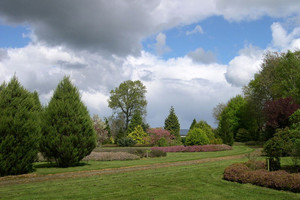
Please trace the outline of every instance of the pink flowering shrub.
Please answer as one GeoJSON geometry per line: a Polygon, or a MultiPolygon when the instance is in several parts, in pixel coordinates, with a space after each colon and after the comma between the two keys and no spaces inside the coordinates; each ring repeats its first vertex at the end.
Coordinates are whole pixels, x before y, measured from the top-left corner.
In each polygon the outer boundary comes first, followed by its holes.
{"type": "Polygon", "coordinates": [[[281,190],[285,190],[300,193],[300,173],[295,173],[291,174],[287,172],[282,170],[274,171],[270,172],[265,169],[261,163],[258,163],[258,165],[262,165],[256,170],[251,170],[247,165],[250,163],[235,163],[226,168],[224,172],[224,179],[230,181],[242,183],[249,183],[261,186],[281,190]]]}
{"type": "Polygon", "coordinates": [[[152,145],[164,146],[170,144],[173,139],[175,139],[175,137],[173,135],[172,136],[168,130],[165,130],[161,128],[150,128],[152,129],[148,129],[147,132],[149,136],[149,143],[152,145]]]}
{"type": "Polygon", "coordinates": [[[232,150],[232,147],[228,145],[223,144],[219,145],[216,145],[210,144],[208,145],[203,145],[185,146],[177,146],[159,147],[152,147],[151,150],[160,150],[166,152],[210,152],[228,150],[232,150]]]}

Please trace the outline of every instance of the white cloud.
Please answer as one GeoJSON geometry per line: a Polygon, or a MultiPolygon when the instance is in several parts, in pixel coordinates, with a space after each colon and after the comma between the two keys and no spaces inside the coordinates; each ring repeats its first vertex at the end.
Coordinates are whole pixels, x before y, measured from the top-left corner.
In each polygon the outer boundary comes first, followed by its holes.
{"type": "Polygon", "coordinates": [[[162,55],[170,51],[170,49],[166,44],[166,35],[162,33],[159,33],[156,38],[155,49],[155,50],[158,55],[162,55]]]}
{"type": "Polygon", "coordinates": [[[258,72],[261,66],[263,53],[264,51],[254,47],[250,45],[246,47],[240,51],[238,56],[237,56],[229,62],[228,68],[226,73],[225,74],[226,80],[233,85],[239,87],[246,85],[252,79],[253,79],[254,74],[258,72]]]}
{"type": "Polygon", "coordinates": [[[300,27],[295,27],[291,33],[287,33],[287,32],[282,26],[280,23],[273,23],[271,26],[272,35],[273,39],[272,44],[274,48],[285,51],[289,49],[294,50],[298,48],[300,48],[299,42],[298,41],[300,37],[300,27]]]}
{"type": "Polygon", "coordinates": [[[204,32],[201,26],[199,25],[197,25],[192,31],[188,31],[187,30],[186,35],[190,35],[200,33],[198,34],[203,34],[204,32]]]}

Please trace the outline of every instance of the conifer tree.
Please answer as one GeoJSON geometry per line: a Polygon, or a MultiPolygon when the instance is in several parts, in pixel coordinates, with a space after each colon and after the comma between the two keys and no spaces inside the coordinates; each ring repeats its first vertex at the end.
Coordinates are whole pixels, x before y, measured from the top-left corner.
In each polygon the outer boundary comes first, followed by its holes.
{"type": "Polygon", "coordinates": [[[195,126],[197,123],[196,119],[193,119],[192,124],[190,126],[189,130],[192,130],[195,126]]]}
{"type": "Polygon", "coordinates": [[[165,120],[165,124],[164,129],[170,131],[170,133],[176,137],[177,139],[180,138],[180,126],[178,118],[175,113],[174,107],[172,105],[170,111],[170,112],[168,117],[165,120]]]}
{"type": "Polygon", "coordinates": [[[141,112],[137,110],[138,111],[135,111],[133,115],[131,121],[130,119],[130,123],[129,123],[127,132],[129,133],[133,132],[135,128],[139,125],[142,126],[143,124],[143,119],[141,115],[141,112]]]}
{"type": "Polygon", "coordinates": [[[96,145],[96,135],[93,126],[93,124],[86,107],[81,101],[78,89],[70,83],[69,77],[64,77],[57,87],[48,105],[45,109],[43,120],[42,143],[41,141],[40,147],[41,151],[46,158],[55,160],[59,167],[65,167],[77,165],[85,156],[89,155],[96,145]]]}
{"type": "Polygon", "coordinates": [[[39,111],[41,110],[37,94],[34,95],[22,87],[15,76],[14,76],[8,84],[2,84],[0,87],[0,156],[0,176],[21,174],[33,171],[33,163],[37,157],[38,147],[40,135],[40,124],[39,111]]]}

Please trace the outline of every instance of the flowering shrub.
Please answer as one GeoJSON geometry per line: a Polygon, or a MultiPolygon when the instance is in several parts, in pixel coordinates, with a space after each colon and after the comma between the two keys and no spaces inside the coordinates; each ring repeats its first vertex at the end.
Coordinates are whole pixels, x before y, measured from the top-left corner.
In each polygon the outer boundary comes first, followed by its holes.
{"type": "Polygon", "coordinates": [[[173,139],[175,139],[175,136],[171,135],[169,131],[161,128],[150,128],[152,129],[148,129],[147,132],[149,136],[149,142],[151,145],[166,146],[170,144],[173,139]]]}
{"type": "Polygon", "coordinates": [[[265,169],[261,169],[264,167],[260,164],[257,164],[259,170],[252,170],[247,166],[249,163],[236,163],[231,165],[225,169],[224,174],[224,179],[230,181],[242,183],[250,183],[256,185],[267,187],[280,190],[285,190],[295,192],[300,192],[300,173],[291,174],[287,172],[282,170],[274,171],[270,172],[265,169]]]}
{"type": "Polygon", "coordinates": [[[232,147],[228,145],[222,144],[220,145],[203,145],[185,146],[178,146],[160,147],[152,147],[151,150],[160,150],[166,152],[208,152],[219,151],[228,150],[232,150],[232,147]]]}
{"type": "Polygon", "coordinates": [[[87,161],[91,160],[100,161],[104,161],[121,160],[135,160],[140,159],[140,157],[136,155],[125,152],[93,152],[89,155],[87,156],[82,160],[87,161]]]}

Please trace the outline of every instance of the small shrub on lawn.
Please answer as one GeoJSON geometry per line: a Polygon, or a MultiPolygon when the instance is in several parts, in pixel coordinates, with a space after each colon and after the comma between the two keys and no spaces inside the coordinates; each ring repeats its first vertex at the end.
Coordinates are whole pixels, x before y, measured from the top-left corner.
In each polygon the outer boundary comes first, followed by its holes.
{"type": "Polygon", "coordinates": [[[149,157],[164,157],[168,154],[166,152],[159,150],[154,150],[156,149],[150,151],[152,152],[149,153],[149,157]]]}
{"type": "Polygon", "coordinates": [[[119,139],[117,141],[117,145],[123,147],[130,147],[135,145],[136,143],[136,141],[131,138],[125,138],[127,137],[119,139]]]}
{"type": "Polygon", "coordinates": [[[87,156],[82,160],[87,161],[91,160],[98,161],[105,161],[122,160],[135,160],[140,159],[140,157],[136,155],[125,152],[93,152],[89,155],[87,156]]]}
{"type": "Polygon", "coordinates": [[[228,150],[232,150],[232,147],[228,145],[222,144],[220,145],[203,145],[185,146],[178,146],[160,147],[152,147],[151,150],[160,150],[166,152],[210,152],[228,150]]]}
{"type": "Polygon", "coordinates": [[[258,162],[257,166],[257,170],[252,170],[248,167],[250,163],[236,163],[226,168],[224,172],[224,179],[230,181],[242,183],[250,183],[255,185],[267,187],[280,190],[285,190],[300,193],[300,173],[291,174],[287,172],[282,170],[274,171],[270,172],[265,169],[261,162],[257,161],[258,162]]]}

